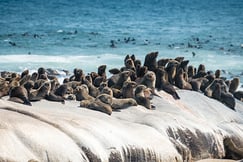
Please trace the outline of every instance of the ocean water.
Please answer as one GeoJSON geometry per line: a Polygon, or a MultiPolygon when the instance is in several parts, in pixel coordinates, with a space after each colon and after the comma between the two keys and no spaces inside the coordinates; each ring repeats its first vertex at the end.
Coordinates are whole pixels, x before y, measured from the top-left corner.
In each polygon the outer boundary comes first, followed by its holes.
{"type": "Polygon", "coordinates": [[[126,54],[135,54],[137,58],[143,60],[146,54],[153,51],[159,51],[159,58],[173,58],[179,56],[183,56],[190,61],[191,65],[197,66],[201,63],[206,65],[206,70],[213,70],[220,69],[224,71],[224,75],[230,78],[237,76],[243,80],[243,1],[239,0],[154,0],[115,0],[111,1],[93,0],[74,0],[70,1],[66,0],[43,0],[39,1],[35,0],[0,0],[0,6],[1,10],[0,15],[0,71],[11,71],[20,72],[26,69],[35,70],[39,67],[51,68],[59,70],[67,70],[71,71],[76,67],[81,68],[87,73],[92,71],[96,71],[98,66],[102,64],[106,64],[110,68],[123,66],[123,60],[126,54]],[[192,52],[196,53],[195,57],[192,56],[192,52]]]}

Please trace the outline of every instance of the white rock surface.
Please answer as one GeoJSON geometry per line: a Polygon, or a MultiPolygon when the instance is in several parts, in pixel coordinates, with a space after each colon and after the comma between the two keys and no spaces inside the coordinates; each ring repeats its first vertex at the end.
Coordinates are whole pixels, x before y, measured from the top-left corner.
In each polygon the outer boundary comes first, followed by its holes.
{"type": "Polygon", "coordinates": [[[76,162],[85,161],[162,161],[169,162],[186,160],[191,161],[209,158],[222,158],[225,154],[223,143],[223,139],[227,136],[235,138],[240,142],[239,146],[243,146],[243,106],[242,102],[237,102],[235,112],[218,101],[209,98],[197,92],[178,90],[181,100],[175,100],[169,95],[161,91],[157,93],[162,97],[154,97],[152,101],[156,108],[155,110],[149,110],[141,106],[131,107],[124,109],[119,112],[113,112],[111,116],[100,112],[79,107],[79,102],[67,101],[64,105],[59,103],[51,102],[44,100],[40,102],[33,102],[33,106],[27,106],[7,101],[6,99],[0,99],[0,161],[15,161],[26,162],[31,159],[41,162],[50,161],[56,162],[61,161],[63,162],[68,161],[76,162]]]}

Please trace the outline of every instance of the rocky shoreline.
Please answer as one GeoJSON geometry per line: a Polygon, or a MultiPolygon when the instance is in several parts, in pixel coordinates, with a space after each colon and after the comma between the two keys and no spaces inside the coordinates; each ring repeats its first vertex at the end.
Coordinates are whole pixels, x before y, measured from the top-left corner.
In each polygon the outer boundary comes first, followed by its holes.
{"type": "MultiPolygon", "coordinates": [[[[242,159],[243,133],[242,123],[243,109],[242,99],[243,91],[237,91],[240,82],[238,77],[228,81],[220,75],[221,71],[206,71],[205,66],[201,64],[197,69],[182,57],[157,59],[159,52],[152,52],[146,55],[144,62],[136,59],[134,55],[127,55],[124,60],[124,67],[109,69],[112,76],[107,78],[106,65],[99,66],[97,72],[84,73],[82,69],[75,68],[72,76],[64,79],[63,83],[59,83],[56,72],[41,67],[35,72],[31,74],[26,70],[20,74],[9,72],[1,72],[0,89],[1,104],[0,108],[4,132],[14,136],[9,136],[0,133],[7,141],[4,145],[13,151],[11,139],[20,140],[18,146],[31,150],[31,155],[25,149],[18,154],[25,153],[16,160],[13,152],[7,152],[2,148],[0,152],[0,160],[5,161],[11,160],[18,161],[33,159],[40,161],[62,161],[59,156],[62,152],[45,145],[38,138],[45,140],[33,131],[28,132],[24,126],[27,124],[29,128],[36,127],[30,124],[35,121],[37,125],[47,124],[50,128],[45,132],[50,135],[45,141],[51,141],[50,137],[56,135],[56,144],[60,145],[64,139],[58,139],[61,132],[70,140],[77,144],[78,149],[73,149],[81,153],[81,157],[77,154],[77,161],[193,161],[208,158],[225,158],[237,160],[242,159]],[[15,125],[12,117],[17,117],[19,113],[19,121],[24,120],[15,125]],[[34,140],[29,139],[29,132],[32,133],[34,140]],[[51,131],[56,128],[59,133],[51,131]],[[99,125],[96,120],[104,124],[99,125]],[[20,139],[24,137],[24,142],[20,139]]],[[[70,152],[62,155],[67,159],[75,161],[70,152]]],[[[39,133],[47,127],[43,126],[38,130],[34,129],[39,133]]]]}

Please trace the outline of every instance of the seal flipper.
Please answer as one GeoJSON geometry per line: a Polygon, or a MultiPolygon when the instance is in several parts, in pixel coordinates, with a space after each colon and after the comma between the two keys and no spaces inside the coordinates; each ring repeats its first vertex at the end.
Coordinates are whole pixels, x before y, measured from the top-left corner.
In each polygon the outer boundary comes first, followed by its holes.
{"type": "Polygon", "coordinates": [[[32,105],[28,99],[27,98],[23,98],[24,103],[23,104],[27,105],[32,106],[32,105]]]}

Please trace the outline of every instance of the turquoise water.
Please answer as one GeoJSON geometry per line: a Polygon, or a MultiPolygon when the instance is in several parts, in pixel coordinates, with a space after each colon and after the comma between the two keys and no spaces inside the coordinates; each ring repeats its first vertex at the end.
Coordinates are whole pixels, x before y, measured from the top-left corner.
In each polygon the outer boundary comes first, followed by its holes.
{"type": "Polygon", "coordinates": [[[208,70],[212,70],[221,69],[226,71],[225,75],[229,77],[239,76],[243,79],[243,35],[243,1],[235,0],[206,0],[202,1],[198,0],[125,0],[121,1],[115,0],[111,1],[91,0],[73,0],[69,2],[68,0],[39,1],[31,0],[0,0],[0,6],[1,10],[0,15],[0,71],[6,70],[19,72],[27,68],[34,70],[41,66],[48,68],[72,70],[76,67],[82,68],[85,72],[95,71],[100,64],[107,64],[108,68],[119,67],[123,65],[123,59],[126,54],[134,54],[139,58],[143,60],[146,54],[152,51],[159,51],[159,58],[166,57],[172,58],[178,56],[183,56],[190,60],[190,64],[197,66],[201,63],[205,64],[208,70]],[[192,52],[196,53],[196,57],[192,57],[192,52]],[[115,48],[111,47],[113,41],[115,48]]]}

